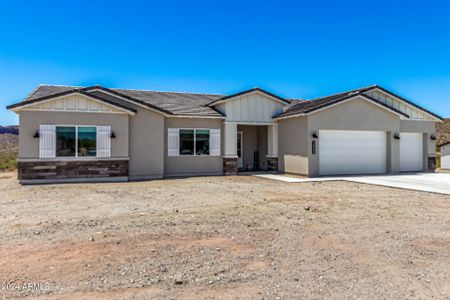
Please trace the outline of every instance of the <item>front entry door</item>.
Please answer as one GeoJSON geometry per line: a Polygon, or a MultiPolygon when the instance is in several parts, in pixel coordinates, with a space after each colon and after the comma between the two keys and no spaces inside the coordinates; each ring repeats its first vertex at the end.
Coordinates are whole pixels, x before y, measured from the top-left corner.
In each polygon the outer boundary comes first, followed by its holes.
{"type": "Polygon", "coordinates": [[[236,142],[237,148],[237,154],[238,158],[237,165],[239,169],[242,169],[244,167],[243,156],[243,136],[242,131],[238,131],[237,134],[237,144],[236,142]]]}

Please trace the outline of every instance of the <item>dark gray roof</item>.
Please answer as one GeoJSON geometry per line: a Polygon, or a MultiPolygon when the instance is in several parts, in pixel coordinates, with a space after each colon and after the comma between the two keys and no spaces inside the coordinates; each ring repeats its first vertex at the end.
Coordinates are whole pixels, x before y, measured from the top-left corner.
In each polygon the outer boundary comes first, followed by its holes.
{"type": "MultiPolygon", "coordinates": [[[[7,107],[12,108],[25,104],[29,101],[37,101],[40,99],[47,99],[51,96],[78,90],[88,92],[94,89],[99,89],[112,92],[118,96],[124,96],[128,99],[144,105],[146,104],[150,107],[169,114],[184,115],[217,116],[224,116],[213,108],[206,105],[224,96],[222,95],[186,93],[148,91],[142,90],[112,89],[108,89],[98,86],[87,87],[69,86],[47,85],[40,85],[21,102],[7,107]]],[[[100,97],[99,92],[94,95],[100,97]]]]}
{"type": "Polygon", "coordinates": [[[23,101],[33,100],[38,98],[45,97],[63,92],[65,92],[76,89],[82,88],[83,87],[73,86],[49,85],[39,85],[36,89],[31,92],[23,101]]]}
{"type": "MultiPolygon", "coordinates": [[[[396,109],[377,101],[366,94],[364,92],[377,88],[414,106],[440,119],[441,117],[377,85],[366,87],[328,96],[310,100],[296,99],[285,99],[258,88],[253,89],[229,96],[214,94],[181,93],[171,92],[166,92],[139,90],[117,89],[110,89],[99,86],[84,87],[72,86],[50,85],[41,85],[29,95],[21,102],[8,106],[8,110],[29,103],[29,101],[39,101],[51,98],[52,96],[68,94],[72,91],[79,91],[93,95],[92,90],[99,89],[127,99],[131,101],[160,111],[166,114],[180,115],[205,116],[209,116],[224,117],[221,113],[214,108],[212,104],[216,102],[254,91],[260,91],[270,95],[288,103],[285,107],[285,111],[276,117],[281,117],[290,116],[307,113],[338,103],[356,95],[360,95],[368,100],[384,106],[388,109],[397,113],[407,116],[406,114],[396,109]]],[[[97,93],[94,95],[102,101],[101,94],[97,93]]],[[[111,100],[103,99],[106,102],[111,100]]]]}
{"type": "Polygon", "coordinates": [[[146,91],[140,90],[110,89],[127,96],[153,105],[169,112],[176,114],[215,116],[224,116],[213,108],[206,106],[210,103],[224,96],[221,95],[187,93],[166,92],[146,91]]]}
{"type": "MultiPolygon", "coordinates": [[[[369,101],[371,101],[379,105],[383,106],[387,109],[404,116],[409,117],[408,115],[401,111],[376,100],[365,93],[366,92],[376,88],[381,89],[385,91],[394,96],[404,100],[404,99],[382,88],[377,85],[372,85],[372,86],[360,88],[345,92],[301,102],[297,104],[293,105],[287,109],[282,113],[276,116],[277,118],[302,114],[310,113],[315,111],[329,106],[340,102],[353,97],[359,95],[369,101]]],[[[415,106],[423,110],[425,109],[416,106],[418,105],[412,104],[415,106]]],[[[406,100],[408,103],[412,103],[406,100]]]]}
{"type": "Polygon", "coordinates": [[[312,100],[301,101],[293,105],[287,109],[282,113],[275,117],[282,117],[300,114],[307,113],[311,112],[324,107],[337,103],[355,95],[373,88],[373,86],[369,87],[366,87],[353,90],[324,97],[312,99],[312,100]]]}

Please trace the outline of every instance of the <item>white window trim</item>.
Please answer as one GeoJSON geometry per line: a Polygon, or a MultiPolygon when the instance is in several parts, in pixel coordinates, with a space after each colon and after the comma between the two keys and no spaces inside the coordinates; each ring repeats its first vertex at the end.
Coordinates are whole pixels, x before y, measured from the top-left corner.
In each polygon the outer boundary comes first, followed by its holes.
{"type": "Polygon", "coordinates": [[[196,131],[199,130],[208,130],[209,132],[209,147],[211,147],[211,128],[178,128],[179,132],[179,137],[178,135],[179,143],[179,148],[180,148],[181,142],[181,135],[180,131],[183,130],[194,130],[194,154],[190,155],[185,155],[181,154],[181,149],[179,149],[179,157],[205,157],[212,156],[211,153],[210,148],[209,150],[209,154],[205,155],[206,154],[197,155],[196,152],[196,131]]]}
{"type": "MultiPolygon", "coordinates": [[[[78,127],[95,127],[96,129],[96,136],[97,134],[97,125],[55,125],[55,158],[58,159],[63,159],[61,158],[70,159],[94,159],[98,156],[78,156],[78,127]],[[71,127],[75,128],[75,156],[58,156],[57,153],[57,128],[60,127],[71,127]]],[[[97,135],[96,137],[96,155],[97,155],[97,135]]]]}

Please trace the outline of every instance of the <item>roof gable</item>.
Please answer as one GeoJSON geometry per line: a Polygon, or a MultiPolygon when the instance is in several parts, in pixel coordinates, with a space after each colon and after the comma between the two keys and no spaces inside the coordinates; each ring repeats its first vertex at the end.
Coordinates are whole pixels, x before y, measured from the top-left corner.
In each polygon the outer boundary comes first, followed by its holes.
{"type": "Polygon", "coordinates": [[[411,119],[418,119],[420,120],[429,118],[431,120],[435,120],[440,121],[444,120],[439,115],[435,114],[420,106],[380,86],[376,85],[363,93],[367,94],[376,100],[382,102],[399,110],[404,112],[409,115],[411,119]],[[424,117],[419,117],[422,115],[424,117]],[[402,103],[403,105],[398,104],[402,103]]]}
{"type": "Polygon", "coordinates": [[[372,85],[374,86],[365,87],[345,92],[301,102],[288,108],[281,114],[275,117],[278,118],[282,118],[308,114],[320,109],[324,109],[330,106],[334,105],[358,95],[363,97],[367,100],[382,106],[387,109],[406,118],[410,118],[409,114],[398,107],[396,107],[373,97],[371,91],[380,90],[390,94],[408,105],[414,106],[418,110],[422,111],[431,116],[435,120],[441,121],[442,118],[411,102],[392,93],[377,85],[372,85]]]}
{"type": "Polygon", "coordinates": [[[36,96],[36,92],[31,95],[24,101],[8,106],[7,109],[14,111],[18,111],[24,109],[41,109],[76,111],[80,111],[79,108],[82,107],[82,111],[102,111],[102,103],[103,105],[103,111],[111,111],[109,112],[117,111],[126,112],[130,114],[135,114],[136,110],[130,107],[125,106],[89,93],[79,89],[72,89],[41,97],[36,96]],[[72,100],[77,102],[75,107],[74,105],[72,110],[72,104],[68,104],[71,100],[69,96],[79,95],[86,100],[86,109],[84,109],[84,104],[80,106],[80,99],[72,100]],[[100,104],[96,106],[89,103],[90,100],[100,104]],[[110,107],[112,109],[105,109],[106,106],[110,107]]]}
{"type": "Polygon", "coordinates": [[[291,103],[290,101],[286,99],[271,93],[260,88],[253,88],[248,90],[247,90],[234,94],[227,96],[222,97],[208,104],[208,106],[214,106],[224,102],[230,100],[249,94],[254,93],[260,93],[270,98],[274,101],[282,103],[283,105],[287,105],[291,103]]]}

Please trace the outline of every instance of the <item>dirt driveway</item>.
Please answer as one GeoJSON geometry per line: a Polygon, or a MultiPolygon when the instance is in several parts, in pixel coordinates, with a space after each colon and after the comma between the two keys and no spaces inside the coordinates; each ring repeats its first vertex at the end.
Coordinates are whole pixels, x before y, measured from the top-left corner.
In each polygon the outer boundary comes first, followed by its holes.
{"type": "Polygon", "coordinates": [[[257,299],[383,298],[450,298],[450,196],[345,182],[333,182],[293,184],[253,177],[209,177],[122,183],[19,186],[13,173],[0,174],[0,280],[2,287],[0,298],[29,297],[40,299],[257,299]],[[27,288],[27,283],[35,283],[34,288],[27,288]],[[7,282],[15,282],[13,290],[7,282]]]}

